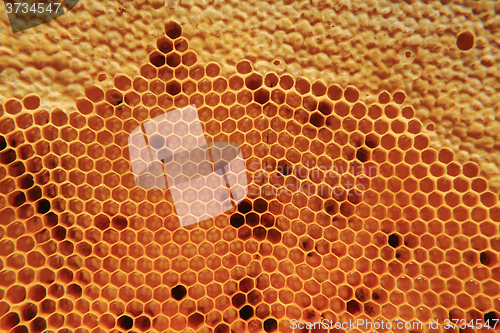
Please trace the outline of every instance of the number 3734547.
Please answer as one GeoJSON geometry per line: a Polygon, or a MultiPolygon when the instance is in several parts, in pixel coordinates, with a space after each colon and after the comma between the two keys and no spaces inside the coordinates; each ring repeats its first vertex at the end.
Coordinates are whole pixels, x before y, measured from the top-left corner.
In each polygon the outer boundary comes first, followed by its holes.
{"type": "Polygon", "coordinates": [[[60,3],[44,3],[32,4],[31,7],[28,3],[16,2],[11,3],[9,2],[5,2],[6,9],[8,14],[15,13],[24,13],[22,14],[35,13],[39,14],[48,13],[57,13],[62,8],[60,3]]]}
{"type": "Polygon", "coordinates": [[[468,327],[477,329],[486,328],[497,329],[498,325],[499,319],[487,319],[485,322],[481,319],[467,321],[464,319],[446,319],[444,322],[444,328],[446,329],[450,328],[454,329],[455,328],[464,329],[468,327]]]}

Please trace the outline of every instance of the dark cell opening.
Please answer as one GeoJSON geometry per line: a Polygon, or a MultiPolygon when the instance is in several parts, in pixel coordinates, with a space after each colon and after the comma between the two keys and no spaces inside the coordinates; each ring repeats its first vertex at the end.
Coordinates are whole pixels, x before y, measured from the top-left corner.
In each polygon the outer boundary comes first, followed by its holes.
{"type": "Polygon", "coordinates": [[[172,288],[171,293],[172,297],[177,300],[179,300],[183,299],[186,295],[187,291],[185,287],[181,285],[177,285],[176,287],[172,288]]]}
{"type": "Polygon", "coordinates": [[[389,103],[391,99],[390,95],[386,92],[384,92],[379,95],[379,102],[383,104],[385,104],[389,103]]]}
{"type": "Polygon", "coordinates": [[[230,218],[230,223],[233,227],[237,228],[241,227],[244,223],[245,219],[243,215],[239,214],[232,214],[230,218]]]}
{"type": "Polygon", "coordinates": [[[28,328],[24,325],[21,325],[16,327],[10,332],[13,333],[29,333],[29,332],[28,328]]]}
{"type": "Polygon", "coordinates": [[[34,184],[34,179],[32,175],[31,174],[27,174],[18,179],[18,182],[17,182],[20,189],[26,189],[31,188],[34,184]]]}
{"type": "Polygon", "coordinates": [[[364,162],[368,161],[370,157],[370,153],[367,149],[363,148],[359,148],[356,154],[356,157],[359,161],[364,162]]]}
{"type": "Polygon", "coordinates": [[[239,287],[240,291],[245,292],[245,293],[248,292],[254,288],[254,280],[251,278],[246,278],[241,281],[240,280],[239,287]]]}
{"type": "Polygon", "coordinates": [[[20,206],[26,202],[26,197],[24,193],[19,191],[14,193],[9,196],[9,201],[11,205],[15,207],[19,207],[20,206]]]}
{"type": "Polygon", "coordinates": [[[262,301],[262,296],[261,292],[257,290],[254,290],[250,292],[247,297],[248,298],[248,302],[253,305],[257,305],[261,303],[262,301]]]}
{"type": "Polygon", "coordinates": [[[7,147],[7,143],[6,142],[5,137],[1,136],[0,137],[0,151],[6,148],[7,147]]]}
{"type": "Polygon", "coordinates": [[[188,319],[188,326],[195,329],[199,327],[199,326],[203,324],[205,319],[203,315],[199,313],[193,313],[188,319]]]}
{"type": "Polygon", "coordinates": [[[311,321],[315,319],[318,314],[314,309],[306,309],[303,313],[303,318],[308,321],[311,321]]]}
{"type": "Polygon", "coordinates": [[[287,176],[291,174],[293,169],[292,165],[288,162],[286,160],[282,160],[278,162],[278,170],[282,175],[287,176]]]}
{"type": "Polygon", "coordinates": [[[467,31],[458,35],[457,40],[457,47],[461,50],[466,51],[471,49],[474,45],[474,36],[471,32],[467,31]]]}
{"type": "Polygon", "coordinates": [[[346,308],[349,313],[355,316],[356,315],[357,315],[360,313],[362,308],[361,305],[358,301],[354,300],[349,300],[351,301],[347,302],[347,306],[346,308]]]}
{"type": "Polygon", "coordinates": [[[495,256],[492,252],[486,251],[480,253],[480,261],[483,265],[488,266],[489,266],[495,263],[495,256]]]}
{"type": "Polygon", "coordinates": [[[42,332],[46,330],[47,326],[46,320],[44,318],[38,317],[32,321],[30,325],[31,331],[32,332],[42,332]]]}
{"type": "Polygon", "coordinates": [[[4,328],[9,329],[14,327],[20,323],[20,319],[18,314],[13,312],[11,312],[7,314],[2,318],[2,322],[4,323],[4,328]]]}
{"type": "Polygon", "coordinates": [[[274,244],[276,244],[280,242],[281,240],[281,234],[278,230],[274,229],[270,229],[267,236],[268,241],[269,241],[274,244]]]}
{"type": "Polygon", "coordinates": [[[241,319],[246,320],[250,319],[254,314],[254,309],[250,305],[246,305],[242,308],[241,308],[239,312],[240,316],[241,319]]]}
{"type": "Polygon", "coordinates": [[[29,296],[32,300],[36,301],[40,301],[46,297],[46,290],[43,286],[39,285],[35,285],[37,286],[32,287],[30,291],[29,292],[29,296]]]}
{"type": "Polygon", "coordinates": [[[391,234],[388,238],[388,243],[391,247],[395,248],[399,246],[400,244],[400,240],[398,235],[396,234],[391,234]]]}
{"type": "Polygon", "coordinates": [[[484,326],[489,326],[490,328],[494,328],[497,324],[500,319],[500,317],[496,312],[492,311],[488,312],[489,313],[484,314],[484,326]]]}
{"type": "Polygon", "coordinates": [[[238,207],[238,211],[243,214],[245,214],[251,211],[252,209],[252,202],[247,199],[246,199],[239,203],[238,207]]]}
{"type": "Polygon", "coordinates": [[[240,238],[242,240],[248,240],[252,235],[252,230],[247,226],[242,227],[244,228],[239,228],[238,231],[238,238],[240,238]]]}
{"type": "Polygon", "coordinates": [[[126,315],[122,315],[124,316],[119,317],[117,322],[119,327],[127,330],[132,328],[133,326],[133,319],[130,317],[126,315]]]}
{"type": "Polygon", "coordinates": [[[148,317],[144,316],[142,316],[138,318],[137,317],[135,323],[137,328],[138,328],[143,331],[150,329],[151,325],[151,321],[148,317]]]}
{"type": "MultiPolygon", "coordinates": [[[[44,189],[45,196],[49,198],[55,198],[58,194],[58,189],[56,185],[54,184],[48,184],[44,189]]],[[[48,174],[47,176],[49,176],[48,174]]]]}
{"type": "MultiPolygon", "coordinates": [[[[35,152],[32,145],[27,144],[25,145],[24,145],[18,149],[19,158],[20,158],[24,160],[28,159],[33,156],[35,152]]],[[[28,167],[29,169],[29,164],[28,167]]]]}
{"type": "Polygon", "coordinates": [[[160,53],[156,52],[150,55],[150,62],[156,67],[160,67],[166,64],[166,60],[165,56],[160,53]]]}
{"type": "Polygon", "coordinates": [[[22,309],[21,314],[21,318],[25,321],[29,321],[36,317],[37,313],[37,307],[35,304],[31,303],[27,303],[22,309]]]}
{"type": "Polygon", "coordinates": [[[245,294],[241,293],[238,293],[232,297],[232,303],[234,307],[238,308],[242,307],[245,303],[246,302],[246,298],[245,294]]]}
{"type": "Polygon", "coordinates": [[[128,225],[128,223],[127,218],[123,216],[117,215],[118,216],[114,216],[112,220],[112,224],[113,228],[118,229],[116,230],[121,230],[125,229],[128,225]]]}
{"type": "Polygon", "coordinates": [[[180,37],[182,33],[182,29],[180,25],[178,23],[171,21],[172,22],[168,22],[165,26],[166,35],[172,39],[174,39],[180,37]]]}
{"type": "MultiPolygon", "coordinates": [[[[174,96],[180,93],[181,91],[181,84],[175,81],[171,81],[173,82],[169,82],[166,86],[166,92],[171,95],[174,96]]],[[[179,63],[175,64],[175,61],[172,62],[168,64],[174,67],[178,65],[178,64],[179,63]]]]}
{"type": "Polygon", "coordinates": [[[349,203],[345,202],[341,204],[340,209],[340,213],[344,216],[348,217],[354,214],[354,206],[349,203]]]}
{"type": "Polygon", "coordinates": [[[245,82],[247,87],[252,90],[255,90],[262,86],[263,81],[261,76],[258,74],[253,74],[246,78],[245,82]]]}
{"type": "Polygon", "coordinates": [[[49,201],[45,199],[41,199],[37,204],[37,212],[41,214],[45,214],[46,213],[50,210],[51,206],[49,201]]]}
{"type": "Polygon", "coordinates": [[[94,224],[98,229],[103,230],[107,229],[110,225],[110,222],[109,217],[103,214],[99,214],[101,215],[97,215],[94,220],[94,224]]]}
{"type": "Polygon", "coordinates": [[[259,213],[262,213],[266,211],[268,207],[268,202],[263,199],[260,198],[254,201],[254,210],[259,213]]]}
{"type": "Polygon", "coordinates": [[[327,116],[331,114],[333,110],[333,105],[327,102],[323,101],[321,101],[318,105],[318,109],[323,115],[327,116]]]}
{"type": "Polygon", "coordinates": [[[77,284],[72,284],[67,287],[67,293],[72,296],[76,298],[80,298],[82,295],[83,290],[81,286],[77,284]]]}
{"type": "Polygon", "coordinates": [[[353,204],[357,204],[361,202],[361,193],[356,189],[354,190],[349,191],[348,196],[348,200],[353,204]]]}
{"type": "MultiPolygon", "coordinates": [[[[58,278],[62,281],[66,283],[69,283],[74,279],[73,272],[66,268],[62,268],[58,273],[58,278]]],[[[62,292],[64,292],[64,287],[62,287],[62,292]]],[[[67,242],[68,243],[72,244],[73,243],[67,242]]]]}
{"type": "Polygon", "coordinates": [[[369,298],[369,291],[368,291],[361,287],[362,288],[358,288],[355,292],[355,296],[360,302],[364,302],[368,300],[369,298]]]}
{"type": "Polygon", "coordinates": [[[32,188],[27,192],[28,196],[28,200],[33,201],[35,201],[42,197],[42,189],[38,186],[34,186],[36,187],[32,188]]]}
{"type": "Polygon", "coordinates": [[[254,99],[257,103],[262,104],[264,104],[268,102],[270,97],[270,93],[266,90],[264,89],[260,89],[254,93],[254,99]]]}
{"type": "Polygon", "coordinates": [[[160,51],[164,53],[168,53],[173,50],[173,45],[171,41],[168,38],[164,37],[162,38],[160,38],[157,42],[157,46],[160,51]]]}
{"type": "Polygon", "coordinates": [[[259,215],[253,212],[248,214],[247,213],[245,220],[246,220],[246,224],[252,227],[258,225],[259,223],[259,215]]]}
{"type": "Polygon", "coordinates": [[[378,146],[378,139],[376,135],[372,134],[368,134],[365,139],[365,144],[370,148],[374,148],[378,146]]]}
{"type": "Polygon", "coordinates": [[[15,150],[11,149],[5,151],[0,154],[0,163],[5,164],[9,164],[16,160],[17,156],[15,150]]]}
{"type": "Polygon", "coordinates": [[[44,216],[44,222],[45,226],[51,228],[57,225],[59,221],[59,219],[58,215],[52,212],[50,212],[44,216]]]}
{"type": "Polygon", "coordinates": [[[165,139],[163,136],[159,135],[153,135],[149,140],[149,145],[154,148],[157,149],[163,148],[165,145],[165,139]]]}
{"type": "Polygon", "coordinates": [[[256,240],[261,241],[265,239],[267,234],[267,233],[266,229],[260,226],[253,229],[253,235],[256,240]]]}
{"type": "Polygon", "coordinates": [[[158,152],[158,160],[159,160],[166,164],[167,163],[171,162],[173,160],[173,156],[172,151],[166,148],[159,151],[158,152]]]}
{"type": "Polygon", "coordinates": [[[47,184],[50,180],[50,173],[48,170],[44,170],[42,171],[35,176],[37,184],[42,185],[43,185],[47,184]]]}
{"type": "Polygon", "coordinates": [[[369,302],[365,304],[364,307],[365,314],[369,315],[370,316],[376,314],[376,311],[374,306],[369,302]]]}
{"type": "Polygon", "coordinates": [[[64,240],[66,237],[66,235],[67,233],[65,228],[61,226],[56,226],[58,227],[53,228],[51,234],[52,232],[52,238],[53,238],[58,241],[64,240]]]}
{"type": "Polygon", "coordinates": [[[122,98],[121,94],[115,94],[110,96],[109,101],[112,105],[117,106],[121,104],[122,104],[123,100],[123,96],[122,98]]]}
{"type": "Polygon", "coordinates": [[[269,318],[264,321],[264,330],[267,332],[273,332],[277,330],[278,325],[276,319],[272,318],[269,318]]]}
{"type": "Polygon", "coordinates": [[[179,54],[173,53],[168,56],[166,62],[169,66],[173,67],[177,67],[180,63],[181,62],[181,58],[179,54]]]}
{"type": "Polygon", "coordinates": [[[332,200],[328,200],[325,204],[324,206],[325,210],[328,214],[333,215],[337,213],[338,211],[338,204],[334,201],[332,200]]]}
{"type": "Polygon", "coordinates": [[[320,127],[324,125],[325,121],[324,116],[319,113],[315,112],[315,113],[311,115],[310,122],[313,125],[317,127],[320,127]]]}
{"type": "Polygon", "coordinates": [[[221,323],[215,328],[214,333],[230,333],[230,329],[228,325],[223,323],[221,323]]]}
{"type": "Polygon", "coordinates": [[[268,213],[266,213],[261,216],[261,223],[264,227],[269,228],[274,226],[274,216],[268,213]]]}
{"type": "Polygon", "coordinates": [[[176,41],[175,42],[175,47],[177,51],[182,52],[186,51],[188,48],[188,43],[185,39],[181,39],[176,41]]]}
{"type": "Polygon", "coordinates": [[[314,247],[314,242],[311,238],[307,237],[302,237],[299,243],[299,247],[305,251],[307,252],[311,251],[314,247]]]}

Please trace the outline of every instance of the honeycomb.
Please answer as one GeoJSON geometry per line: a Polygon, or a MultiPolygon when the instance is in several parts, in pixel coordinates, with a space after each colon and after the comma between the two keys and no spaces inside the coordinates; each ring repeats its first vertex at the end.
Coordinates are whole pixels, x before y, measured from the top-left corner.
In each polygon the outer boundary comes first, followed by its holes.
{"type": "MultiPolygon", "coordinates": [[[[361,102],[359,90],[352,85],[346,88],[273,73],[264,76],[254,71],[248,60],[236,64],[237,74],[223,78],[219,64],[200,65],[176,21],[165,23],[165,32],[136,78],[116,74],[113,88],[105,91],[97,85],[87,86],[84,97],[76,100],[77,111],[68,114],[59,108],[50,112],[40,107],[40,98],[35,95],[9,100],[1,107],[0,128],[0,291],[1,332],[114,332],[293,332],[292,322],[315,322],[325,319],[340,323],[360,319],[369,321],[422,322],[438,319],[442,332],[444,320],[489,321],[500,319],[500,280],[498,223],[500,219],[498,193],[491,192],[476,163],[457,164],[452,149],[431,147],[427,133],[434,128],[424,128],[403,92],[382,92],[370,103],[361,102]],[[129,135],[148,120],[190,105],[195,106],[207,142],[227,142],[239,145],[246,167],[247,197],[226,212],[195,224],[181,227],[170,189],[144,189],[137,185],[131,166],[129,135]]],[[[299,332],[336,332],[361,330],[313,328],[295,329],[299,332]]],[[[419,333],[430,329],[376,330],[419,333]]],[[[492,330],[463,327],[460,332],[492,330]]]]}

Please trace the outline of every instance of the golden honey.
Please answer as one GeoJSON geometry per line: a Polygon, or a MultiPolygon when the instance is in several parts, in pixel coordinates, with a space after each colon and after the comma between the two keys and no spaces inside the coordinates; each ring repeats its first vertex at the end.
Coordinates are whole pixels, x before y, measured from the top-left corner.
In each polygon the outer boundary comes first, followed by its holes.
{"type": "MultiPolygon", "coordinates": [[[[490,189],[476,162],[458,163],[453,150],[430,145],[429,126],[425,129],[403,91],[382,91],[371,99],[362,97],[357,88],[273,73],[259,74],[246,59],[235,64],[235,73],[225,78],[218,63],[201,65],[176,21],[169,21],[145,64],[135,78],[120,73],[113,78],[114,88],[102,89],[98,84],[85,87],[85,97],[75,100],[76,112],[43,109],[36,94],[4,102],[0,119],[0,255],[2,267],[0,274],[0,328],[2,332],[216,332],[292,332],[292,322],[376,320],[428,323],[431,319],[444,325],[446,319],[489,322],[500,319],[500,283],[498,222],[500,218],[499,194],[490,189]],[[207,142],[231,142],[239,145],[246,164],[248,196],[230,211],[195,225],[180,227],[169,190],[146,190],[137,186],[130,165],[128,136],[135,128],[160,114],[195,104],[207,142]]],[[[462,35],[458,47],[466,49],[470,39],[462,35]]]]}

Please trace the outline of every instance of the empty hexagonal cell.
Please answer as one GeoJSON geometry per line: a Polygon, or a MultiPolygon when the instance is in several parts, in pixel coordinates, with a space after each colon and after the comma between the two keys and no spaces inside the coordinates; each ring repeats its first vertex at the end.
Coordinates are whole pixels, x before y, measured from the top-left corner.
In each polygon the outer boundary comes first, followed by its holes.
{"type": "Polygon", "coordinates": [[[22,109],[22,104],[18,100],[10,99],[5,104],[5,111],[9,114],[14,115],[19,113],[22,109]]]}
{"type": "Polygon", "coordinates": [[[251,72],[252,71],[252,67],[249,61],[244,60],[244,61],[239,62],[236,66],[237,71],[241,74],[247,74],[251,72]]]}
{"type": "Polygon", "coordinates": [[[166,37],[163,37],[157,40],[157,46],[160,51],[165,54],[171,52],[173,49],[173,43],[170,39],[166,37]]]}
{"type": "Polygon", "coordinates": [[[88,86],[85,90],[85,94],[87,98],[91,101],[95,103],[99,102],[104,99],[104,93],[102,89],[94,85],[90,85],[92,86],[88,86]]]}
{"type": "Polygon", "coordinates": [[[182,32],[182,28],[181,27],[177,22],[173,21],[170,21],[165,24],[165,31],[167,36],[172,39],[175,39],[181,36],[182,32]]]}
{"type": "Polygon", "coordinates": [[[245,83],[248,89],[255,90],[262,86],[263,81],[263,77],[259,74],[257,73],[253,73],[245,79],[245,83]]]}

